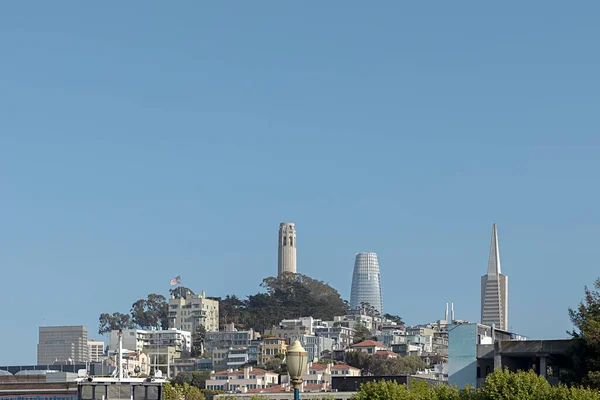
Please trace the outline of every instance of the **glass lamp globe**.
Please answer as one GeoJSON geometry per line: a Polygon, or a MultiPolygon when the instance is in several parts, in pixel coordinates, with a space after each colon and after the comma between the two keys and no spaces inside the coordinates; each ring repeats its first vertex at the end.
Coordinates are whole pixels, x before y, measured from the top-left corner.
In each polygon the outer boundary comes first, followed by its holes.
{"type": "Polygon", "coordinates": [[[295,340],[292,346],[287,349],[286,356],[286,363],[288,371],[292,381],[301,381],[304,374],[306,374],[307,369],[308,355],[307,351],[303,348],[299,340],[295,340]]]}

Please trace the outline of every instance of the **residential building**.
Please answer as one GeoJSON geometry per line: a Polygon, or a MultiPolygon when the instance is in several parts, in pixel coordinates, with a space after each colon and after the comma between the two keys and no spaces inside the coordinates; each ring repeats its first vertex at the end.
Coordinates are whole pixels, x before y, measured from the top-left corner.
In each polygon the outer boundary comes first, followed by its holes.
{"type": "Polygon", "coordinates": [[[368,315],[361,311],[357,311],[343,316],[334,316],[333,326],[344,326],[350,328],[354,330],[358,325],[362,325],[372,331],[374,330],[376,324],[374,318],[368,315]]]}
{"type": "Polygon", "coordinates": [[[391,350],[381,343],[371,340],[366,340],[359,343],[350,346],[349,351],[361,351],[370,355],[374,355],[380,351],[386,351],[391,350]]]}
{"type": "Polygon", "coordinates": [[[248,349],[247,347],[242,347],[238,348],[232,348],[228,350],[227,357],[227,367],[235,369],[240,367],[249,363],[249,358],[250,360],[248,349]]]}
{"type": "Polygon", "coordinates": [[[282,274],[287,272],[295,274],[297,272],[296,261],[296,231],[295,224],[290,222],[284,222],[280,224],[278,239],[278,276],[281,276],[282,274]]]}
{"type": "Polygon", "coordinates": [[[105,347],[105,343],[101,341],[97,341],[93,339],[88,340],[90,362],[100,362],[104,359],[105,347]]]}
{"type": "MultiPolygon", "coordinates": [[[[150,366],[149,356],[142,352],[124,351],[122,356],[124,368],[124,373],[125,377],[134,377],[142,374],[149,375],[151,371],[150,366]]],[[[118,369],[118,354],[114,354],[106,359],[105,364],[118,369]]]]}
{"type": "Polygon", "coordinates": [[[378,260],[376,253],[358,253],[356,255],[351,289],[350,306],[354,310],[362,308],[362,303],[367,303],[383,316],[383,303],[381,281],[380,270],[378,260]]]}
{"type": "MultiPolygon", "coordinates": [[[[345,377],[356,376],[361,376],[361,372],[360,369],[352,367],[346,364],[342,363],[335,364],[331,363],[325,364],[321,364],[309,362],[307,369],[307,373],[303,376],[303,383],[322,385],[326,389],[331,387],[332,377],[341,376],[345,377]]],[[[290,380],[289,375],[284,375],[282,378],[282,384],[289,384],[290,380]]]]}
{"type": "Polygon", "coordinates": [[[232,393],[240,392],[244,389],[264,389],[278,384],[279,374],[254,367],[247,367],[242,370],[238,370],[230,369],[218,372],[212,371],[209,378],[206,381],[206,389],[211,390],[219,390],[232,393]]]}
{"type": "MultiPolygon", "coordinates": [[[[148,330],[130,329],[122,330],[122,348],[134,352],[151,352],[151,350],[163,347],[172,347],[174,354],[189,353],[191,350],[191,332],[185,331],[172,328],[168,330],[148,330]]],[[[112,353],[118,351],[119,342],[118,335],[119,330],[114,330],[110,332],[109,349],[112,353]]],[[[175,357],[179,359],[179,354],[175,357]]]]}
{"type": "Polygon", "coordinates": [[[497,228],[496,224],[493,224],[492,238],[491,243],[487,274],[481,277],[481,324],[494,327],[503,330],[508,330],[508,276],[501,274],[501,268],[497,228]]]}
{"type": "Polygon", "coordinates": [[[320,361],[321,355],[324,351],[332,352],[334,345],[333,339],[318,336],[314,335],[300,334],[298,335],[291,335],[289,339],[289,343],[294,343],[296,339],[299,340],[304,349],[308,352],[308,360],[312,362],[320,361]]]}
{"type": "Polygon", "coordinates": [[[236,331],[234,324],[229,324],[225,327],[225,331],[215,332],[207,332],[204,339],[205,353],[211,354],[214,349],[219,348],[244,347],[250,346],[252,341],[258,337],[258,334],[251,329],[247,331],[236,331]]]}
{"type": "Polygon", "coordinates": [[[258,363],[260,364],[264,364],[268,361],[273,358],[278,354],[284,354],[287,348],[286,341],[284,338],[268,337],[263,339],[262,345],[260,351],[258,363]]]}
{"type": "Polygon", "coordinates": [[[345,326],[337,325],[335,326],[327,326],[315,327],[314,330],[315,335],[333,340],[333,350],[342,350],[352,344],[353,340],[353,329],[345,326]]]}
{"type": "Polygon", "coordinates": [[[228,355],[230,348],[214,348],[211,352],[212,361],[214,370],[217,371],[227,370],[228,355]]]}
{"type": "Polygon", "coordinates": [[[207,332],[217,332],[219,329],[219,304],[218,300],[207,298],[204,291],[199,295],[188,292],[179,295],[178,297],[173,296],[169,301],[169,327],[187,331],[194,333],[198,331],[202,325],[207,332]]]}
{"type": "Polygon", "coordinates": [[[50,365],[56,362],[79,363],[85,363],[90,361],[89,347],[88,342],[88,331],[87,326],[50,326],[48,327],[39,327],[39,342],[37,346],[37,363],[40,364],[50,365]]]}
{"type": "Polygon", "coordinates": [[[314,326],[320,326],[323,321],[308,317],[301,317],[303,318],[282,320],[277,326],[273,326],[270,330],[265,330],[265,335],[284,338],[287,339],[292,335],[307,334],[314,334],[314,326]]]}

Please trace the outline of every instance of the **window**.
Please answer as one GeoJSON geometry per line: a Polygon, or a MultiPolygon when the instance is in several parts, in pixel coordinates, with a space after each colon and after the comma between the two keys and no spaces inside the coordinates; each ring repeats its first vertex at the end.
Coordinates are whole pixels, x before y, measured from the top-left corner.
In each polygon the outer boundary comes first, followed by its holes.
{"type": "Polygon", "coordinates": [[[111,399],[122,399],[129,400],[131,396],[131,387],[128,385],[113,385],[109,386],[108,394],[108,398],[111,399]]]}
{"type": "Polygon", "coordinates": [[[289,239],[290,246],[293,246],[293,238],[291,235],[289,239]]]}
{"type": "Polygon", "coordinates": [[[90,385],[82,385],[81,390],[81,398],[84,400],[91,400],[93,397],[93,391],[94,387],[90,385]]]}
{"type": "Polygon", "coordinates": [[[146,389],[143,385],[133,386],[133,396],[134,400],[144,400],[146,396],[146,389]]]}
{"type": "Polygon", "coordinates": [[[284,237],[283,240],[283,245],[285,246],[287,243],[287,237],[284,237]]]}
{"type": "Polygon", "coordinates": [[[159,400],[159,391],[157,386],[148,386],[147,389],[147,400],[159,400]]]}

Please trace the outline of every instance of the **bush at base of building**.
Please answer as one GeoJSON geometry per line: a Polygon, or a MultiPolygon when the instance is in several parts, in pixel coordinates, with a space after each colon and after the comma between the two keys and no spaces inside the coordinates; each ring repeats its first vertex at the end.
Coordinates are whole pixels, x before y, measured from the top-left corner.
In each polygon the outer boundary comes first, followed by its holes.
{"type": "Polygon", "coordinates": [[[481,388],[477,390],[468,387],[462,390],[444,385],[430,386],[424,381],[412,380],[410,389],[405,385],[390,381],[369,382],[362,385],[358,393],[352,397],[352,400],[600,400],[600,393],[592,389],[580,388],[571,388],[564,386],[552,386],[542,377],[538,376],[533,372],[523,372],[513,373],[507,370],[498,370],[488,376],[481,388]]]}
{"type": "Polygon", "coordinates": [[[163,400],[204,400],[205,398],[202,392],[197,388],[186,383],[182,385],[177,384],[173,385],[167,383],[163,385],[163,400]]]}

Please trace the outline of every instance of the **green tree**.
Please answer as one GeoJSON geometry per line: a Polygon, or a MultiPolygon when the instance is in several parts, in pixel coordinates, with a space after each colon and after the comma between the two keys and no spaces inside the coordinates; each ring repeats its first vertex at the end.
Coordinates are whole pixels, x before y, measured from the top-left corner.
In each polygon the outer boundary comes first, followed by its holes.
{"type": "Polygon", "coordinates": [[[196,387],[192,386],[187,383],[179,384],[170,384],[168,383],[163,385],[163,400],[204,400],[204,394],[196,387]]]}
{"type": "Polygon", "coordinates": [[[354,326],[354,343],[358,343],[363,341],[371,337],[371,331],[366,327],[360,323],[356,322],[354,326]]]}
{"type": "Polygon", "coordinates": [[[552,392],[550,384],[545,379],[532,371],[515,373],[511,372],[507,369],[503,370],[499,369],[487,376],[483,384],[479,390],[479,394],[482,399],[523,400],[547,400],[552,398],[552,392]]]}
{"type": "Polygon", "coordinates": [[[134,323],[141,328],[157,328],[168,329],[168,304],[164,296],[157,294],[149,294],[146,299],[137,300],[132,306],[131,311],[131,316],[134,323]]]}
{"type": "Polygon", "coordinates": [[[196,330],[192,335],[192,342],[191,357],[196,357],[200,356],[203,352],[204,348],[204,343],[206,334],[206,330],[203,325],[199,325],[196,330]]]}
{"type": "Polygon", "coordinates": [[[186,372],[180,372],[171,380],[171,384],[176,385],[183,385],[184,383],[191,384],[192,380],[192,376],[190,373],[186,372]]]}
{"type": "Polygon", "coordinates": [[[99,318],[99,334],[103,335],[109,333],[113,330],[124,329],[129,329],[134,328],[135,325],[132,320],[130,315],[117,312],[112,314],[102,313],[99,318]]]}
{"type": "Polygon", "coordinates": [[[351,400],[399,400],[410,399],[410,394],[406,386],[393,381],[386,381],[383,380],[379,381],[373,381],[362,384],[358,392],[352,396],[351,400]]]}
{"type": "Polygon", "coordinates": [[[585,294],[584,298],[575,309],[569,308],[569,316],[573,324],[575,329],[569,332],[574,340],[567,352],[570,358],[571,364],[570,369],[560,377],[565,382],[571,384],[581,384],[600,389],[600,278],[594,282],[594,287],[591,291],[587,286],[584,289],[585,294]]]}
{"type": "Polygon", "coordinates": [[[205,389],[205,384],[207,379],[209,378],[210,374],[208,371],[193,371],[191,374],[191,379],[189,383],[191,385],[199,389],[205,389]]]}

